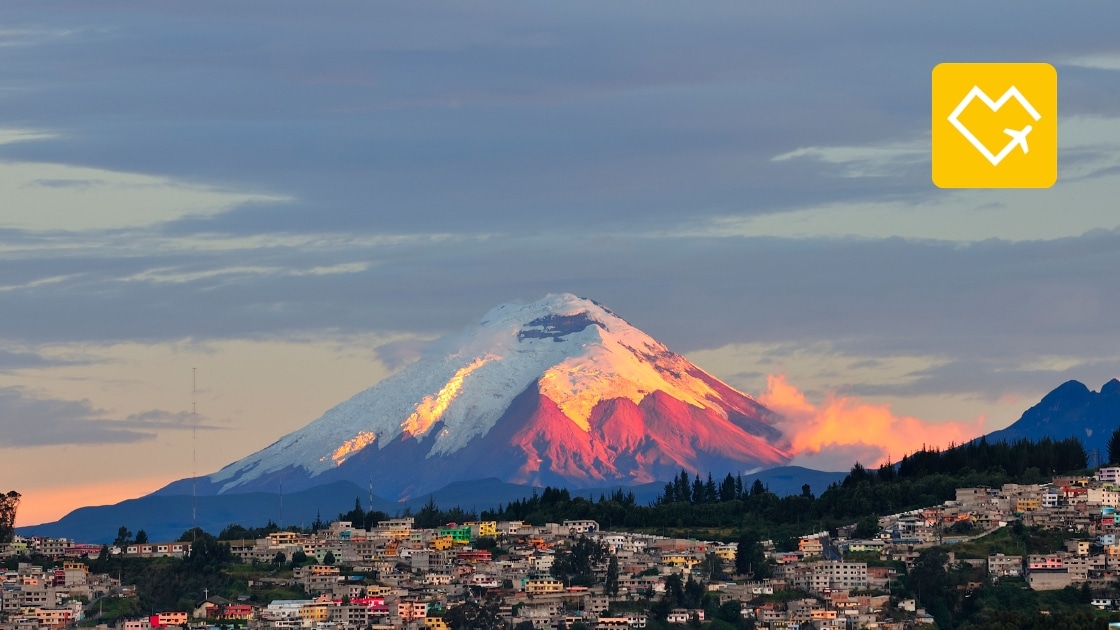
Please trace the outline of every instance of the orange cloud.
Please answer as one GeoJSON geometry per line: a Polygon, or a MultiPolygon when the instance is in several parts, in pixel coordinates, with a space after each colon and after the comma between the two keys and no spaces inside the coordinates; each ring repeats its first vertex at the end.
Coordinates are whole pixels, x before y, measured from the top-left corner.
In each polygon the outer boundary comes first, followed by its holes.
{"type": "Polygon", "coordinates": [[[897,461],[903,456],[924,447],[944,447],[952,443],[961,443],[984,434],[984,418],[980,417],[974,422],[928,422],[913,417],[895,415],[887,405],[866,404],[857,398],[830,394],[822,405],[816,405],[807,400],[803,393],[787,381],[785,375],[770,375],[768,379],[768,391],[758,399],[765,405],[786,417],[781,427],[790,442],[790,449],[796,457],[795,463],[816,464],[827,463],[829,468],[843,470],[858,460],[866,466],[877,466],[889,460],[897,461]]]}
{"type": "Polygon", "coordinates": [[[133,479],[90,484],[40,487],[20,490],[22,497],[17,513],[16,527],[21,527],[56,521],[74,509],[86,506],[109,505],[148,494],[178,478],[174,476],[133,479]]]}

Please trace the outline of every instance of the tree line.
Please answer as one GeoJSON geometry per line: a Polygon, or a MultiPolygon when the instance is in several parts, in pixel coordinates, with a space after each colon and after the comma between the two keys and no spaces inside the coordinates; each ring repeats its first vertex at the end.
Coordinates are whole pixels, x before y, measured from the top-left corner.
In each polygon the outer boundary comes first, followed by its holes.
{"type": "Polygon", "coordinates": [[[886,463],[873,470],[856,463],[841,482],[830,485],[817,497],[807,484],[798,495],[779,497],[757,480],[746,485],[740,477],[728,474],[718,483],[710,473],[705,478],[683,471],[648,505],[637,504],[632,493],[622,490],[594,499],[571,495],[568,489],[547,488],[529,497],[481,513],[483,520],[521,520],[534,523],[555,522],[572,519],[594,519],[604,528],[667,530],[697,529],[749,531],[787,545],[794,536],[856,522],[870,516],[888,514],[934,505],[954,498],[957,487],[998,486],[1013,482],[1040,482],[1054,475],[1085,470],[1086,451],[1076,438],[991,443],[982,439],[945,449],[924,448],[903,458],[898,464],[886,463]]]}

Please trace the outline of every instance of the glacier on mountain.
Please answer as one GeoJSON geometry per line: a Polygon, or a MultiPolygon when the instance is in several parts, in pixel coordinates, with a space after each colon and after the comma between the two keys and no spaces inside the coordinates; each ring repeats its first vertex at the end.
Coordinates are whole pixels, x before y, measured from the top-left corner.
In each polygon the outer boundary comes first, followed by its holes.
{"type": "Polygon", "coordinates": [[[551,294],[531,304],[503,304],[491,310],[477,324],[439,339],[417,360],[390,377],[333,408],[309,425],[284,437],[264,449],[209,476],[223,493],[262,476],[292,467],[303,467],[312,478],[345,463],[348,458],[368,449],[382,449],[401,438],[425,442],[428,458],[456,453],[492,429],[517,396],[535,384],[541,396],[555,403],[578,431],[589,432],[593,410],[600,401],[624,398],[636,404],[657,391],[702,410],[707,409],[726,419],[729,408],[753,419],[761,407],[748,397],[725,386],[597,302],[568,294],[551,294]]]}

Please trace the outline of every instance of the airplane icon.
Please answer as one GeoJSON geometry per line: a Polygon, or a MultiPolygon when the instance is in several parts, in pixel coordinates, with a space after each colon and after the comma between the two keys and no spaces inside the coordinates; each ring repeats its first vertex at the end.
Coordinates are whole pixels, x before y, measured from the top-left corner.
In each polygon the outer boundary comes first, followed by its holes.
{"type": "Polygon", "coordinates": [[[1043,117],[1020,92],[1016,86],[1011,85],[998,100],[993,100],[978,86],[974,86],[948,117],[948,121],[994,166],[998,166],[1003,159],[1017,146],[1021,147],[1025,155],[1029,151],[1026,137],[1034,128],[1029,124],[1021,130],[1005,129],[1004,133],[1013,138],[997,154],[993,154],[958,118],[974,99],[978,99],[986,105],[993,112],[999,111],[1005,103],[1012,99],[1016,100],[1036,122],[1043,117]]]}
{"type": "Polygon", "coordinates": [[[1004,129],[1004,133],[1010,136],[1013,140],[1006,148],[1010,149],[1017,145],[1021,147],[1024,154],[1028,153],[1027,135],[1032,131],[1032,125],[1027,125],[1022,130],[1018,131],[1011,129],[1004,129]]]}

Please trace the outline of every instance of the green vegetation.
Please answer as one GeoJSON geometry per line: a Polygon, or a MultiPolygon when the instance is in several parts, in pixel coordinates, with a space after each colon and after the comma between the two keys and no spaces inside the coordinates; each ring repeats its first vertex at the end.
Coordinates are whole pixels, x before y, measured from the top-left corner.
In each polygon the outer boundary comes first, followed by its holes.
{"type": "Polygon", "coordinates": [[[930,506],[954,498],[957,487],[996,486],[1085,469],[1086,455],[1080,442],[1073,438],[1060,441],[1048,440],[990,444],[985,439],[944,450],[924,449],[906,457],[895,466],[888,464],[871,471],[857,463],[841,483],[832,485],[816,498],[808,487],[799,495],[778,497],[756,481],[745,489],[741,478],[728,475],[720,482],[683,472],[664,489],[652,506],[637,505],[632,493],[618,491],[595,502],[581,497],[573,498],[566,489],[545,488],[541,493],[480,515],[485,520],[522,520],[530,522],[559,522],[570,519],[593,519],[608,529],[644,530],[667,535],[688,535],[730,541],[746,531],[777,541],[854,522],[864,534],[875,529],[874,516],[930,506]]]}
{"type": "MultiPolygon", "coordinates": [[[[566,548],[556,554],[555,558],[550,571],[553,576],[574,586],[591,586],[598,582],[593,570],[607,560],[609,554],[605,545],[581,535],[578,539],[566,548]]],[[[617,573],[615,587],[617,591],[617,573]]]]}
{"type": "MultiPolygon", "coordinates": [[[[414,525],[418,528],[435,528],[450,523],[460,523],[478,520],[478,514],[463,509],[458,506],[445,510],[440,509],[434,502],[434,498],[430,498],[427,504],[414,514],[407,508],[400,516],[414,518],[414,525]]],[[[337,520],[351,522],[355,528],[374,529],[379,521],[389,520],[392,516],[382,511],[373,510],[368,512],[361,507],[360,498],[355,498],[355,508],[348,512],[340,514],[337,520]]],[[[322,529],[326,526],[318,518],[312,530],[322,529]]]]}
{"type": "Polygon", "coordinates": [[[750,575],[755,579],[765,579],[770,577],[769,565],[765,559],[764,551],[757,536],[749,532],[745,532],[739,537],[735,558],[735,572],[741,575],[750,575]]]}
{"type": "Polygon", "coordinates": [[[1107,444],[1108,463],[1113,465],[1120,464],[1120,428],[1117,428],[1112,434],[1107,444]]]}
{"type": "Polygon", "coordinates": [[[450,608],[443,616],[444,621],[448,623],[452,630],[501,630],[506,627],[504,621],[499,617],[500,598],[492,597],[482,602],[468,601],[461,605],[450,608]]]}
{"type": "Polygon", "coordinates": [[[1000,528],[984,536],[947,547],[953,551],[958,558],[984,559],[997,553],[1013,555],[1046,554],[1064,549],[1064,541],[1072,536],[1067,532],[1024,527],[1017,521],[1013,526],[1000,528]]]}
{"type": "Polygon", "coordinates": [[[198,528],[185,532],[179,540],[192,542],[192,553],[184,558],[137,558],[113,557],[103,553],[89,564],[91,572],[120,575],[123,584],[135,584],[139,586],[137,598],[116,598],[103,600],[104,616],[98,622],[108,622],[152,610],[191,610],[208,593],[232,599],[245,594],[254,602],[267,602],[273,599],[294,599],[308,596],[303,591],[272,586],[265,590],[249,590],[249,580],[259,585],[261,577],[277,575],[277,569],[270,566],[258,568],[241,564],[230,552],[228,544],[198,528]]]}
{"type": "Polygon", "coordinates": [[[0,544],[6,544],[11,542],[14,532],[14,524],[18,507],[21,497],[20,493],[13,490],[6,494],[0,495],[0,544]]]}
{"type": "Polygon", "coordinates": [[[902,583],[903,590],[915,595],[937,621],[938,627],[944,630],[978,630],[1045,627],[1075,629],[1106,628],[1108,621],[1120,620],[1120,614],[1086,610],[1093,596],[1086,584],[1080,588],[1071,587],[1058,591],[1032,591],[1021,578],[1004,578],[995,583],[986,580],[986,569],[965,564],[949,565],[946,549],[939,547],[923,551],[902,583]]]}

